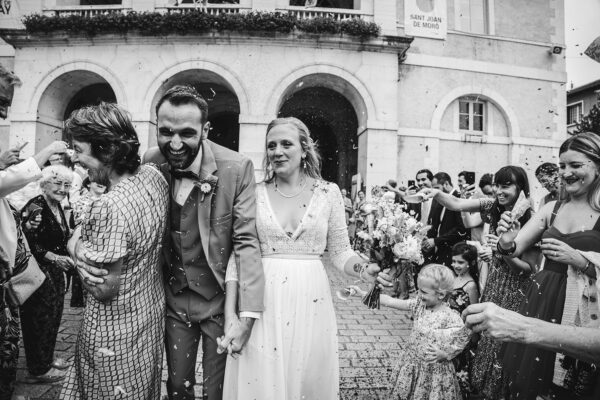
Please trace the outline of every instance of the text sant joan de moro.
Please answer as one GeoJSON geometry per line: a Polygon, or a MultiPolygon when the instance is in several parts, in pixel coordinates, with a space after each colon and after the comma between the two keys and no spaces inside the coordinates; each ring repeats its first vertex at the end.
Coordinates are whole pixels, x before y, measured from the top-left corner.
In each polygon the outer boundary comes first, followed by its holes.
{"type": "Polygon", "coordinates": [[[429,16],[417,14],[410,14],[410,20],[414,27],[422,28],[439,29],[442,22],[442,18],[437,16],[429,16]]]}

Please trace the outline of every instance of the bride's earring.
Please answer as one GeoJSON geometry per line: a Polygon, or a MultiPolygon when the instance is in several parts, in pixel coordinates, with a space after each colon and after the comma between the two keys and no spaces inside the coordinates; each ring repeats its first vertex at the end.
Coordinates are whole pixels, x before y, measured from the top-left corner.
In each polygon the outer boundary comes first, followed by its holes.
{"type": "Polygon", "coordinates": [[[302,167],[305,171],[307,167],[306,164],[306,160],[304,157],[302,160],[302,167]]]}

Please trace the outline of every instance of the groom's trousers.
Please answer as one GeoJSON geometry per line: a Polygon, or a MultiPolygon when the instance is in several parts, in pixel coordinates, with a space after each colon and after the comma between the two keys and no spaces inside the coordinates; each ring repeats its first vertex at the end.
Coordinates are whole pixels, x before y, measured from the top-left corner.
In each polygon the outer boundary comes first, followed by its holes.
{"type": "Polygon", "coordinates": [[[227,353],[217,355],[217,344],[216,339],[224,335],[224,321],[223,310],[225,297],[224,293],[220,293],[209,301],[197,293],[185,288],[176,294],[169,285],[165,285],[167,304],[166,333],[165,337],[168,366],[167,390],[170,400],[191,400],[195,399],[194,392],[197,354],[200,341],[202,345],[203,400],[222,400],[223,382],[227,353]]]}

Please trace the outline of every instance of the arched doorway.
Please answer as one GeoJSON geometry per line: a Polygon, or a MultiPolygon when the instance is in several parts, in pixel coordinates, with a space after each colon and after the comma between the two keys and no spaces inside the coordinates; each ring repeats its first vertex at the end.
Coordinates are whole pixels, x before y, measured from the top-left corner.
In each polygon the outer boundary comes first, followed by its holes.
{"type": "Polygon", "coordinates": [[[323,86],[314,86],[296,90],[289,94],[283,102],[278,113],[278,117],[287,117],[292,116],[300,119],[306,124],[310,131],[313,139],[316,143],[322,159],[322,175],[324,179],[337,183],[340,187],[350,189],[352,177],[357,172],[358,152],[358,121],[356,113],[352,105],[346,97],[334,90],[323,86]]]}
{"type": "Polygon", "coordinates": [[[46,146],[54,140],[67,139],[62,132],[63,122],[74,110],[87,105],[97,104],[101,101],[116,102],[116,95],[109,83],[101,76],[94,72],[83,70],[75,70],[61,75],[52,81],[44,91],[38,104],[36,128],[36,151],[46,146]]]}
{"type": "MultiPolygon", "coordinates": [[[[240,107],[238,99],[233,89],[226,80],[214,72],[200,69],[190,69],[176,74],[165,81],[157,92],[152,102],[151,121],[156,124],[155,106],[162,95],[169,89],[177,85],[191,85],[204,97],[208,104],[208,120],[211,124],[211,129],[208,138],[218,144],[235,151],[239,150],[239,121],[240,107]]],[[[156,146],[156,135],[150,135],[150,146],[156,146]]]]}
{"type": "Polygon", "coordinates": [[[66,107],[63,120],[66,120],[74,110],[90,105],[96,105],[103,101],[116,103],[116,99],[115,94],[109,84],[105,83],[98,83],[85,87],[75,94],[66,107]]]}

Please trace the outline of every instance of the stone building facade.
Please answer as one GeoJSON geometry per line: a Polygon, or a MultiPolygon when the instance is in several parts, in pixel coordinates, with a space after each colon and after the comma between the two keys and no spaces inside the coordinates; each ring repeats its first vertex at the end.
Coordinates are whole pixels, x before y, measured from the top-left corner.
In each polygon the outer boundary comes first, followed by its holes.
{"type": "Polygon", "coordinates": [[[235,4],[207,4],[206,13],[266,11],[290,13],[301,19],[321,15],[339,19],[360,18],[380,24],[381,36],[365,41],[345,35],[308,34],[295,31],[289,34],[263,34],[236,32],[184,35],[148,36],[137,34],[101,34],[91,37],[60,32],[34,35],[26,34],[19,18],[32,13],[57,14],[142,11],[183,12],[194,4],[175,4],[174,0],[124,0],[115,5],[82,5],[81,0],[13,0],[10,12],[0,14],[1,35],[8,44],[0,48],[0,61],[12,67],[25,83],[16,92],[10,121],[2,128],[11,134],[0,137],[0,147],[30,141],[25,150],[31,153],[61,135],[62,121],[73,108],[101,99],[115,101],[130,110],[144,149],[156,143],[154,105],[162,93],[176,83],[194,83],[209,101],[212,138],[251,157],[259,174],[263,157],[266,124],[276,116],[296,116],[308,122],[324,156],[324,177],[349,188],[352,176],[359,173],[366,186],[383,183],[390,177],[406,183],[420,167],[446,171],[454,177],[461,170],[492,172],[507,164],[520,164],[532,170],[541,162],[551,160],[565,135],[565,55],[552,53],[553,47],[564,48],[564,5],[562,0],[355,0],[353,9],[290,6],[290,0],[240,0],[235,4]],[[428,25],[444,25],[440,38],[412,31],[406,26],[412,23],[415,3],[419,10],[440,12],[440,17],[428,25]]]}

